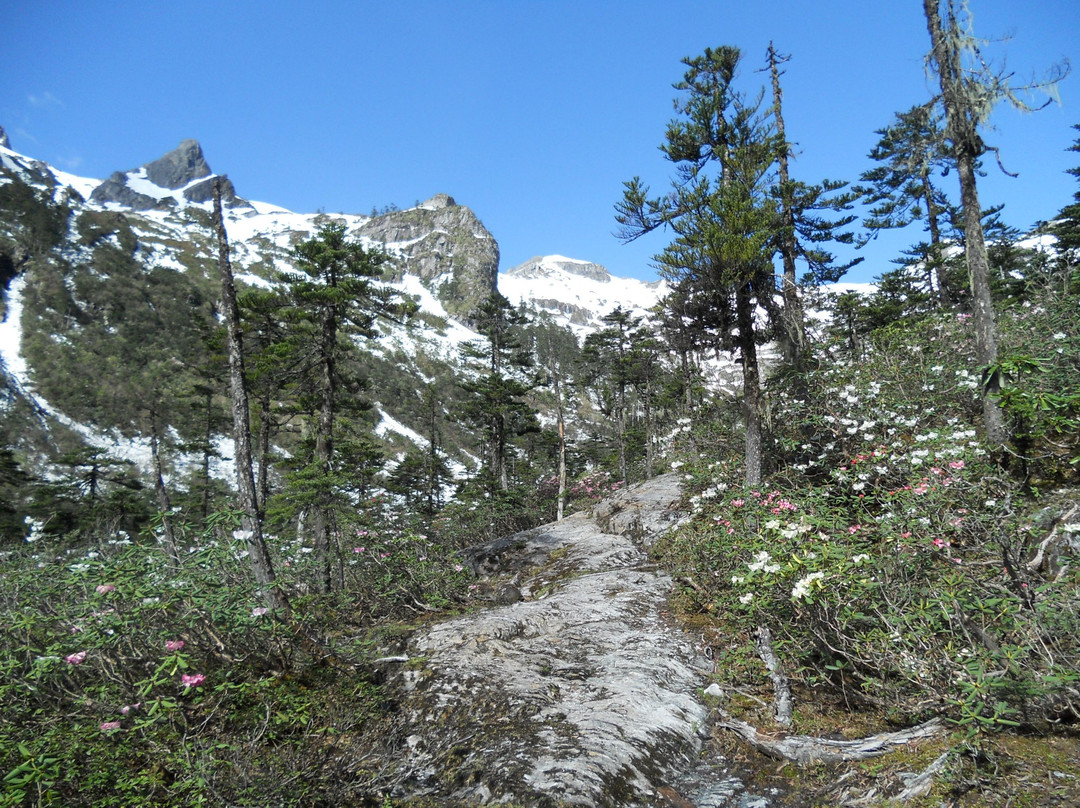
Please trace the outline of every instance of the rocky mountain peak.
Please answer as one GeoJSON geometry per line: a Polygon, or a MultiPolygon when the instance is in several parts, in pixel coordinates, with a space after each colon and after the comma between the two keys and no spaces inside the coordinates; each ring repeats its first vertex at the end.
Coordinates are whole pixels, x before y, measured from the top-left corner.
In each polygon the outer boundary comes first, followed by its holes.
{"type": "Polygon", "coordinates": [[[444,193],[439,193],[419,205],[420,208],[431,210],[440,210],[444,208],[457,206],[456,201],[450,196],[444,193]]]}
{"type": "Polygon", "coordinates": [[[4,128],[0,125],[0,147],[11,149],[10,142],[4,128]]]}
{"type": "Polygon", "coordinates": [[[148,180],[158,186],[174,190],[184,187],[194,180],[209,176],[212,172],[204,157],[200,144],[195,139],[184,139],[177,148],[157,159],[143,166],[148,180]]]}
{"type": "Polygon", "coordinates": [[[359,228],[359,235],[381,243],[400,260],[402,270],[417,276],[429,286],[450,315],[460,322],[467,323],[471,314],[481,302],[496,291],[499,256],[498,243],[470,208],[458,204],[449,195],[440,193],[414,208],[395,211],[371,218],[359,228]]]}
{"type": "MultiPolygon", "coordinates": [[[[193,139],[185,139],[173,150],[133,171],[114,173],[92,192],[91,201],[100,204],[115,203],[137,210],[145,210],[165,208],[184,202],[203,203],[212,200],[214,176],[199,143],[193,139]]],[[[236,195],[235,188],[225,175],[221,175],[223,201],[231,208],[245,203],[236,195]]]]}

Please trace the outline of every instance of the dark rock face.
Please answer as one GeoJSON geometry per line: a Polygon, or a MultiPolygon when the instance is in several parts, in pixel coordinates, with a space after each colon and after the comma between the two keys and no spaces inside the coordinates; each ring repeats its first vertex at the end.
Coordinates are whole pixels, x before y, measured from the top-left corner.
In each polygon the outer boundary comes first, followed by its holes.
{"type": "MultiPolygon", "coordinates": [[[[141,167],[147,180],[165,190],[176,190],[184,188],[183,197],[190,203],[206,203],[213,199],[213,174],[197,141],[187,138],[175,150],[141,167]],[[194,182],[202,178],[207,178],[202,182],[194,182]]],[[[135,191],[128,183],[129,176],[135,172],[115,172],[92,192],[91,201],[99,204],[116,203],[135,210],[146,210],[167,208],[177,204],[172,196],[160,199],[135,191]]],[[[222,174],[222,201],[231,208],[246,203],[236,195],[234,185],[222,174]]]]}
{"type": "MultiPolygon", "coordinates": [[[[210,177],[205,181],[191,186],[184,191],[184,198],[193,203],[201,203],[213,201],[213,188],[214,178],[210,177]]],[[[239,201],[232,183],[225,175],[220,175],[222,199],[224,204],[231,207],[239,201]]]]}
{"type": "Polygon", "coordinates": [[[158,159],[144,166],[147,178],[156,185],[170,189],[178,189],[197,179],[209,176],[212,172],[204,157],[202,150],[198,142],[192,139],[187,139],[182,141],[177,148],[158,159]]]}
{"type": "Polygon", "coordinates": [[[0,147],[7,148],[11,148],[10,142],[6,133],[2,126],[0,126],[0,147]]]}
{"type": "Polygon", "coordinates": [[[135,191],[128,186],[126,173],[114,172],[111,176],[99,185],[91,194],[90,201],[101,204],[110,203],[117,203],[136,210],[150,210],[160,205],[157,199],[135,191]]]}
{"type": "Polygon", "coordinates": [[[499,251],[496,240],[468,207],[459,205],[447,194],[439,194],[416,208],[388,213],[371,219],[360,228],[359,234],[385,244],[390,251],[398,256],[410,273],[419,276],[434,292],[450,316],[464,323],[480,303],[496,291],[499,251]]]}

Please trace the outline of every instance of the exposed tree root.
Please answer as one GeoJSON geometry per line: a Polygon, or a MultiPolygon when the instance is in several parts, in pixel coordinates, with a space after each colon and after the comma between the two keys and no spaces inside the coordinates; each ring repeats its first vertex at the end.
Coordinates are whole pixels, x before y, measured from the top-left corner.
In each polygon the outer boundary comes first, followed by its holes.
{"type": "Polygon", "coordinates": [[[770,737],[744,722],[724,716],[719,726],[732,730],[759,751],[775,759],[792,761],[800,764],[852,762],[882,755],[899,746],[940,734],[945,730],[937,718],[905,730],[879,734],[856,740],[834,740],[802,735],[791,735],[784,737],[770,737]]]}
{"type": "Polygon", "coordinates": [[[758,627],[756,647],[759,655],[768,670],[770,678],[773,682],[776,708],[775,717],[777,724],[786,727],[791,726],[793,707],[791,693],[787,677],[773,649],[771,632],[767,626],[763,625],[758,627]]]}
{"type": "Polygon", "coordinates": [[[943,769],[950,753],[945,751],[919,774],[913,776],[906,780],[904,789],[894,799],[905,802],[927,794],[933,784],[934,776],[943,769]]]}

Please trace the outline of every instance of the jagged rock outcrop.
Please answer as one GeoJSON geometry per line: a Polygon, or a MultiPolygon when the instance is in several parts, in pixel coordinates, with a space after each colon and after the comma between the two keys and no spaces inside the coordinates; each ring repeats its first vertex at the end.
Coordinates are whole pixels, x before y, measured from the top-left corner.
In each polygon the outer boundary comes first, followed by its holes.
{"type": "Polygon", "coordinates": [[[173,150],[161,157],[143,166],[148,180],[163,188],[176,189],[182,188],[193,180],[209,176],[212,172],[204,157],[200,144],[192,139],[185,139],[173,150]]]}
{"type": "Polygon", "coordinates": [[[159,200],[153,197],[137,192],[130,188],[127,181],[128,175],[123,172],[115,172],[92,191],[90,201],[100,204],[113,203],[119,204],[134,210],[149,210],[158,206],[159,200]]]}
{"type": "Polygon", "coordinates": [[[8,136],[6,132],[2,126],[0,126],[0,147],[7,148],[11,148],[10,142],[8,136]]]}
{"type": "MultiPolygon", "coordinates": [[[[168,191],[182,191],[183,198],[189,202],[202,203],[212,200],[214,176],[198,142],[187,138],[175,149],[135,170],[127,172],[115,172],[91,193],[91,201],[99,204],[114,203],[139,211],[171,207],[177,203],[176,196],[168,191]],[[131,179],[149,183],[161,193],[146,193],[147,188],[140,183],[141,190],[132,187],[131,179]]],[[[223,202],[231,207],[245,202],[236,195],[234,186],[226,175],[221,175],[223,202]]]]}
{"type": "Polygon", "coordinates": [[[418,276],[436,295],[448,313],[461,322],[467,323],[476,306],[496,290],[499,255],[498,243],[470,208],[459,205],[447,194],[438,194],[415,208],[391,212],[372,218],[359,229],[360,235],[385,244],[388,250],[397,255],[408,272],[418,276]]]}
{"type": "Polygon", "coordinates": [[[710,784],[698,786],[686,773],[697,768],[709,715],[697,695],[709,668],[690,637],[664,616],[672,579],[650,562],[643,546],[678,521],[679,477],[669,474],[624,491],[602,508],[602,524],[586,513],[464,551],[478,575],[514,580],[520,600],[439,623],[413,637],[408,647],[409,664],[398,674],[400,755],[386,764],[386,784],[391,795],[424,796],[440,804],[504,803],[532,806],[579,805],[586,806],[735,805],[725,800],[745,787],[725,772],[710,771],[710,784]],[[679,794],[684,803],[663,801],[679,794]]]}
{"type": "Polygon", "coordinates": [[[589,309],[559,300],[546,298],[535,297],[530,301],[537,309],[550,312],[558,312],[566,316],[569,322],[576,325],[586,325],[595,314],[589,309]]]}

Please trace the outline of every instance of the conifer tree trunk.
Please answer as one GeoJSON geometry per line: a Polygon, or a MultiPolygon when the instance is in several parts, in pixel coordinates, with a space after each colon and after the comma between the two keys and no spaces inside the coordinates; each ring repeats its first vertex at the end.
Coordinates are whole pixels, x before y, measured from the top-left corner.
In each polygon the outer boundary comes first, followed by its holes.
{"type": "Polygon", "coordinates": [[[210,462],[213,431],[212,406],[212,391],[208,388],[204,394],[205,398],[204,404],[205,410],[204,437],[201,470],[202,477],[201,516],[205,520],[209,514],[210,496],[210,462]]]}
{"type": "MultiPolygon", "coordinates": [[[[336,380],[334,349],[337,338],[337,321],[335,312],[327,311],[323,317],[321,332],[321,354],[322,360],[320,402],[320,408],[316,430],[315,460],[327,476],[332,470],[333,445],[333,433],[335,414],[336,380]]],[[[315,507],[313,515],[314,540],[318,577],[317,584],[321,592],[330,592],[332,588],[332,536],[333,526],[331,516],[326,507],[320,504],[315,507]]]]}
{"type": "Polygon", "coordinates": [[[437,404],[435,396],[430,386],[427,391],[427,402],[429,406],[429,450],[426,486],[427,514],[433,516],[441,499],[439,490],[440,480],[438,471],[439,467],[439,460],[438,453],[439,439],[437,425],[437,404]]]}
{"type": "Polygon", "coordinates": [[[179,557],[172,520],[171,503],[163,478],[163,464],[160,452],[159,430],[156,411],[152,408],[150,412],[150,444],[154,475],[155,493],[161,517],[162,529],[162,534],[170,564],[179,564],[179,557]]]}
{"type": "Polygon", "coordinates": [[[220,181],[214,180],[214,219],[218,249],[218,266],[222,290],[222,306],[226,329],[226,344],[229,364],[231,408],[233,419],[233,428],[235,467],[240,507],[243,513],[241,521],[253,576],[261,589],[264,602],[283,616],[291,612],[287,597],[278,585],[262,530],[262,511],[257,496],[253,472],[248,395],[245,381],[240,317],[229,256],[229,248],[222,215],[220,181]]]}
{"type": "Polygon", "coordinates": [[[548,368],[552,373],[554,391],[556,399],[557,417],[559,469],[558,476],[559,483],[557,499],[557,520],[561,521],[564,517],[567,485],[566,452],[565,421],[564,406],[561,391],[560,378],[553,359],[548,368]]]}
{"type": "Polygon", "coordinates": [[[269,388],[264,393],[259,404],[260,408],[260,416],[257,447],[258,451],[258,469],[255,504],[257,513],[264,513],[269,494],[269,468],[270,464],[271,414],[272,398],[269,388]]]}
{"type": "MultiPolygon", "coordinates": [[[[972,107],[977,100],[966,95],[960,55],[955,44],[959,35],[952,0],[946,0],[949,12],[948,29],[944,26],[940,11],[939,0],[923,0],[932,47],[932,56],[938,72],[946,118],[946,133],[951,143],[960,184],[965,230],[965,255],[974,310],[976,360],[984,369],[997,363],[996,323],[990,289],[988,259],[981,219],[981,212],[976,183],[976,162],[986,149],[977,130],[976,116],[972,107]]],[[[994,396],[1000,388],[1000,377],[995,371],[985,380],[982,399],[984,424],[988,442],[996,447],[1004,444],[1006,437],[1003,414],[994,396]]]]}
{"type": "Polygon", "coordinates": [[[770,42],[768,55],[773,95],[773,114],[780,146],[778,161],[781,224],[779,244],[783,265],[782,294],[784,305],[782,319],[782,348],[786,362],[797,369],[801,368],[805,351],[805,333],[802,309],[797,286],[796,263],[795,220],[792,208],[789,169],[790,152],[782,112],[782,93],[780,85],[778,65],[782,60],[770,42]]]}
{"type": "Polygon", "coordinates": [[[652,392],[651,387],[651,383],[647,381],[643,406],[645,422],[645,449],[646,453],[645,462],[645,479],[647,480],[652,478],[654,474],[654,458],[655,454],[653,441],[654,435],[654,422],[652,402],[651,398],[652,392]]]}
{"type": "Polygon", "coordinates": [[[927,215],[927,224],[930,236],[930,254],[928,264],[929,281],[933,290],[933,283],[936,282],[938,298],[941,306],[948,306],[950,296],[947,283],[943,275],[941,234],[938,218],[938,209],[935,202],[928,172],[924,170],[920,178],[927,215]]]}
{"type": "Polygon", "coordinates": [[[738,343],[742,357],[743,371],[743,389],[745,432],[745,479],[747,486],[759,486],[763,477],[763,431],[760,395],[760,372],[754,336],[753,315],[754,311],[748,283],[744,282],[736,289],[736,302],[739,334],[738,343]]]}

